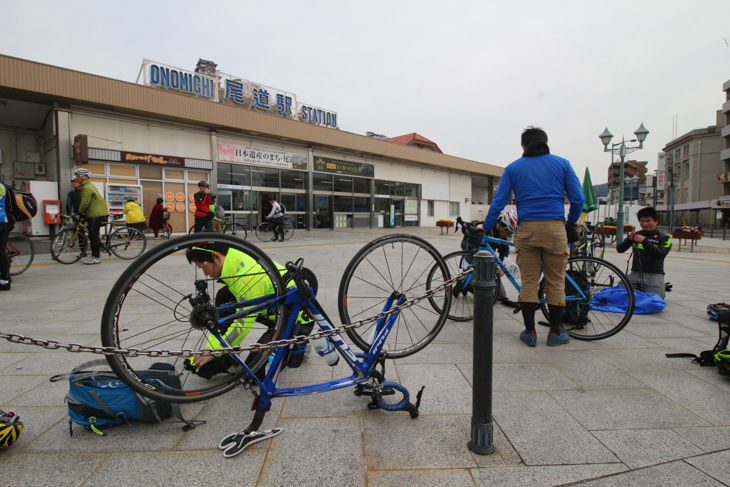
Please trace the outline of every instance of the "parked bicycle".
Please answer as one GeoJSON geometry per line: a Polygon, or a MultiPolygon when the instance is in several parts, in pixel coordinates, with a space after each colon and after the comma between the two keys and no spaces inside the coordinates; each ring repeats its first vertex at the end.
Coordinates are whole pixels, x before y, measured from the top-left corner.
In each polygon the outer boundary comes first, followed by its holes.
{"type": "MultiPolygon", "coordinates": [[[[72,264],[79,261],[87,253],[89,240],[86,222],[77,215],[72,216],[62,215],[64,229],[59,232],[51,243],[51,255],[57,261],[63,264],[72,264]]],[[[101,237],[101,250],[110,255],[114,255],[119,258],[127,260],[133,259],[144,253],[147,243],[144,233],[136,229],[124,226],[117,226],[115,222],[124,216],[111,215],[111,220],[105,224],[106,235],[101,237]]]]}
{"type": "Polygon", "coordinates": [[[593,228],[588,221],[586,224],[581,225],[578,229],[580,239],[576,242],[570,244],[570,257],[585,256],[603,259],[605,251],[605,244],[606,238],[602,230],[603,226],[599,224],[593,228]]]}
{"type": "MultiPolygon", "coordinates": [[[[273,224],[266,222],[262,222],[256,227],[255,232],[258,239],[263,242],[268,242],[273,240],[275,235],[274,232],[274,228],[273,224]]],[[[288,218],[285,221],[283,228],[284,230],[284,241],[291,239],[294,233],[294,226],[288,218]]]]}
{"type": "MultiPolygon", "coordinates": [[[[236,236],[241,239],[246,240],[247,236],[247,229],[243,224],[233,221],[230,217],[226,217],[223,221],[223,233],[226,234],[236,236]]],[[[188,234],[194,234],[194,225],[189,228],[188,234]]]]}
{"type": "Polygon", "coordinates": [[[15,276],[20,274],[27,270],[33,262],[35,254],[35,250],[32,240],[24,234],[16,233],[9,233],[6,248],[7,255],[10,262],[10,268],[9,272],[10,276],[15,276]]]}
{"type": "Polygon", "coordinates": [[[299,259],[296,263],[287,262],[285,274],[262,250],[246,241],[228,235],[205,233],[203,242],[201,235],[188,235],[165,242],[141,256],[124,271],[109,295],[102,315],[102,345],[116,349],[133,348],[138,352],[106,356],[110,366],[122,381],[138,393],[156,400],[184,403],[203,401],[227,392],[239,385],[254,386],[254,419],[243,431],[226,436],[219,444],[226,457],[234,456],[251,444],[280,433],[281,429],[259,430],[273,398],[312,394],[354,386],[354,394],[373,397],[369,407],[379,407],[389,411],[406,410],[416,418],[421,394],[413,405],[406,387],[385,380],[385,360],[405,357],[421,350],[437,336],[445,321],[451,298],[449,272],[443,259],[433,246],[420,238],[406,235],[391,235],[379,238],[364,246],[348,265],[341,282],[338,303],[343,325],[336,328],[317,299],[299,259]],[[328,349],[339,355],[350,373],[346,377],[321,383],[281,387],[277,383],[288,349],[297,342],[324,337],[328,349]],[[229,355],[233,365],[208,379],[200,378],[186,362],[189,352],[206,348],[212,334],[222,347],[203,354],[229,355]],[[216,277],[216,264],[190,265],[179,254],[185,250],[216,253],[215,249],[228,249],[221,272],[230,272],[216,277]],[[171,364],[180,375],[179,387],[165,385],[138,373],[159,361],[171,364]],[[315,319],[320,331],[308,337],[298,336],[298,318],[303,310],[315,319]],[[237,283],[236,296],[256,296],[221,304],[217,303],[222,280],[237,283]],[[428,289],[424,269],[433,269],[440,284],[428,289]],[[231,348],[225,336],[231,336],[231,326],[238,326],[237,346],[231,348]],[[364,353],[355,353],[340,336],[344,331],[364,353]],[[426,299],[438,304],[440,311],[416,303],[426,299]],[[236,259],[229,268],[226,259],[236,259]]]}
{"type": "MultiPolygon", "coordinates": [[[[583,340],[596,340],[613,336],[624,328],[632,317],[635,303],[632,287],[624,273],[616,266],[599,258],[587,256],[575,256],[568,260],[566,271],[566,302],[563,329],[572,337],[583,340]],[[618,293],[627,294],[625,309],[611,306],[611,298],[618,293]]],[[[504,278],[497,278],[494,299],[496,303],[500,288],[505,277],[518,294],[520,289],[520,284],[508,267],[502,262],[490,244],[514,246],[513,242],[499,239],[486,235],[477,229],[477,223],[467,222],[458,217],[455,231],[461,227],[462,232],[469,241],[467,250],[450,253],[444,257],[451,274],[472,268],[475,253],[483,249],[492,254],[498,269],[505,273],[504,278]]],[[[454,286],[454,292],[448,317],[455,321],[473,321],[474,307],[473,289],[471,283],[474,275],[470,274],[454,286]]],[[[540,308],[545,318],[549,320],[548,307],[545,301],[545,281],[541,278],[538,292],[540,308]]],[[[429,281],[433,280],[433,286],[440,282],[439,269],[431,269],[429,273],[429,281]]],[[[431,302],[435,309],[441,311],[436,303],[431,302]]]]}

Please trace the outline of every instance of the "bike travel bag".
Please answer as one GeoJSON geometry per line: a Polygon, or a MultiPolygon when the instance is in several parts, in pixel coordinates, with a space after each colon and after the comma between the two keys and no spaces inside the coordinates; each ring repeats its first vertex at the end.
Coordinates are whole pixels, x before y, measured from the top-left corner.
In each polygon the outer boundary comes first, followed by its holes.
{"type": "MultiPolygon", "coordinates": [[[[106,426],[110,427],[127,423],[131,420],[159,422],[173,413],[173,404],[155,401],[136,393],[129,388],[110,370],[94,370],[101,366],[108,366],[106,360],[102,359],[85,363],[73,369],[71,373],[52,377],[51,382],[69,380],[69,390],[65,399],[68,405],[70,432],[73,436],[72,423],[90,427],[94,432],[103,435],[97,428],[106,426]]],[[[177,388],[181,387],[180,378],[170,363],[154,363],[149,369],[138,374],[143,378],[153,380],[177,388]]],[[[174,404],[178,416],[179,408],[174,404]]]]}
{"type": "Polygon", "coordinates": [[[16,188],[8,188],[10,193],[10,207],[13,218],[17,222],[28,220],[36,216],[38,208],[37,202],[34,196],[30,192],[16,188]]]}

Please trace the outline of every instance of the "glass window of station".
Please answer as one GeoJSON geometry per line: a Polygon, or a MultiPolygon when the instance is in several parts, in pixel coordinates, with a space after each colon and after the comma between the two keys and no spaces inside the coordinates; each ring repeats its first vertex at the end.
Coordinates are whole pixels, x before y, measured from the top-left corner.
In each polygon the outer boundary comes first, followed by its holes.
{"type": "Polygon", "coordinates": [[[374,180],[374,209],[378,227],[383,226],[388,227],[415,226],[419,226],[419,211],[420,185],[411,183],[382,180],[374,180]]]}
{"type": "Polygon", "coordinates": [[[269,195],[273,195],[276,199],[286,207],[286,215],[297,228],[307,228],[307,220],[306,195],[307,191],[307,172],[219,162],[218,167],[218,184],[225,188],[218,188],[218,202],[230,214],[229,221],[233,221],[243,224],[250,230],[256,227],[271,211],[271,206],[268,201],[269,195]]]}

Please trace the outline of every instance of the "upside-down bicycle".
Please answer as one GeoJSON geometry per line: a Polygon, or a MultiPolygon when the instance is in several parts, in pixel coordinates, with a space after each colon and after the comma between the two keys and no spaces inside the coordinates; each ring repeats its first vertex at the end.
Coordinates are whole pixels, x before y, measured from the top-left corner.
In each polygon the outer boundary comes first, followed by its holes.
{"type": "Polygon", "coordinates": [[[404,357],[420,351],[435,338],[443,326],[450,306],[452,280],[445,262],[433,246],[420,238],[408,235],[390,235],[379,238],[364,246],[347,266],[340,284],[338,306],[343,325],[335,328],[302,274],[302,260],[286,263],[286,274],[262,250],[246,241],[223,234],[199,233],[169,240],[142,255],[122,274],[109,295],[102,316],[102,344],[113,349],[127,349],[128,353],[107,355],[108,362],[120,379],[137,392],[156,400],[183,403],[207,400],[241,385],[253,391],[255,415],[250,425],[244,430],[225,437],[219,444],[226,457],[236,455],[249,445],[280,433],[281,429],[259,430],[273,398],[311,394],[355,386],[355,394],[372,396],[370,406],[393,411],[405,409],[416,418],[421,394],[413,405],[406,387],[385,380],[385,360],[404,357]],[[277,383],[287,349],[297,343],[324,336],[349,368],[349,375],[337,380],[297,387],[278,387],[277,383]],[[205,348],[212,334],[223,347],[206,353],[215,355],[228,354],[236,364],[206,381],[185,366],[185,357],[205,348]],[[235,258],[231,266],[224,265],[218,278],[208,276],[198,266],[187,264],[186,252],[196,250],[226,253],[226,259],[235,258]],[[180,388],[175,388],[146,379],[139,373],[162,359],[172,364],[180,375],[180,388]],[[239,286],[236,296],[248,296],[238,301],[216,304],[221,279],[239,286]],[[320,331],[308,337],[298,335],[298,317],[303,309],[316,321],[320,331]],[[235,348],[228,345],[230,327],[238,327],[237,336],[245,336],[235,348]],[[355,353],[343,338],[343,331],[363,353],[355,353]],[[439,308],[417,304],[426,298],[439,308]],[[401,393],[400,401],[392,402],[395,392],[401,393]]]}

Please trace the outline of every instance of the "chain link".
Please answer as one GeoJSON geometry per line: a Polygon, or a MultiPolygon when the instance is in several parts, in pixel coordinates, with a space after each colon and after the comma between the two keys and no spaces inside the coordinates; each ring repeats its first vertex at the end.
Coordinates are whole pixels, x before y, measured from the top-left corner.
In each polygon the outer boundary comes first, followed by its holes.
{"type": "Polygon", "coordinates": [[[426,293],[394,307],[390,310],[349,324],[307,335],[301,335],[290,338],[242,347],[238,346],[222,349],[210,349],[196,350],[186,349],[174,351],[160,350],[142,350],[135,348],[119,349],[114,347],[88,346],[74,343],[64,344],[54,340],[46,340],[27,337],[17,334],[0,332],[0,339],[5,339],[13,343],[40,346],[47,349],[54,350],[63,349],[69,352],[76,353],[84,352],[105,355],[123,355],[129,357],[138,357],[143,356],[156,358],[161,357],[188,357],[201,354],[237,354],[245,351],[254,352],[264,351],[276,348],[286,347],[293,344],[301,344],[324,337],[345,332],[349,329],[357,328],[376,321],[409,308],[447,288],[457,281],[462,279],[473,270],[469,269],[446,281],[438,287],[427,291],[426,293]]]}

